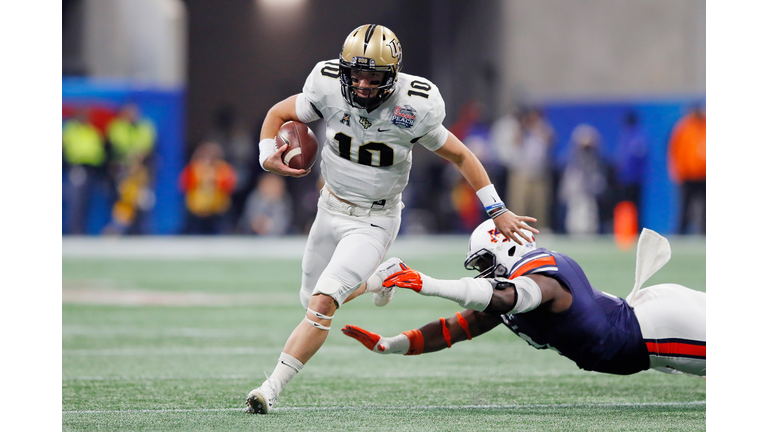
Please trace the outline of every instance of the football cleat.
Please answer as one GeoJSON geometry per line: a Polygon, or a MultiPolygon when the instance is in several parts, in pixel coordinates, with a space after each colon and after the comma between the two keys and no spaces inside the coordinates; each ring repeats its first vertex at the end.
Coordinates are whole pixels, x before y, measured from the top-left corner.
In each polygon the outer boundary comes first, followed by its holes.
{"type": "MultiPolygon", "coordinates": [[[[399,258],[393,257],[381,264],[375,273],[379,280],[383,281],[393,274],[404,270],[409,269],[399,258]]],[[[372,292],[372,300],[375,305],[381,307],[387,305],[393,297],[395,292],[395,286],[393,285],[388,287],[382,287],[379,289],[372,292]]]]}
{"type": "Polygon", "coordinates": [[[253,390],[248,394],[246,402],[247,407],[244,411],[245,413],[260,414],[268,414],[272,409],[277,398],[277,394],[269,377],[260,387],[253,390]]]}

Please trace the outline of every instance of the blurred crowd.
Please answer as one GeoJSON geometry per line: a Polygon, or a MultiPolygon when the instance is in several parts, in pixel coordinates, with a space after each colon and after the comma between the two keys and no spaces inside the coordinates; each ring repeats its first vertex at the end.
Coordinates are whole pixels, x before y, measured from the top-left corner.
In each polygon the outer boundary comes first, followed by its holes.
{"type": "MultiPolygon", "coordinates": [[[[586,122],[575,127],[567,137],[567,151],[555,155],[556,134],[544,110],[536,106],[510,107],[501,117],[488,121],[480,102],[467,102],[449,129],[478,156],[509,208],[517,214],[535,216],[539,231],[578,235],[607,234],[623,229],[642,227],[643,186],[649,163],[649,144],[643,123],[637,112],[628,110],[622,119],[621,132],[610,153],[605,150],[601,131],[586,122]]],[[[319,159],[308,177],[288,179],[265,172],[259,167],[257,149],[261,122],[250,123],[241,118],[232,106],[222,106],[213,114],[209,133],[190,149],[177,186],[184,197],[185,221],[179,234],[202,235],[228,234],[270,236],[306,234],[313,220],[322,180],[319,159]]],[[[112,216],[101,232],[113,235],[149,233],[146,219],[154,204],[156,129],[151,119],[144,117],[135,103],[128,103],[116,110],[76,107],[65,109],[62,135],[64,234],[85,234],[92,197],[97,192],[107,196],[112,216]]],[[[453,166],[419,146],[415,146],[411,179],[405,191],[402,234],[470,233],[486,216],[472,189],[453,166]]],[[[676,123],[668,142],[668,176],[680,189],[680,217],[675,229],[677,234],[704,234],[706,230],[706,118],[703,106],[695,105],[676,123]]]]}
{"type": "Polygon", "coordinates": [[[65,106],[63,110],[62,151],[64,234],[86,234],[95,196],[106,197],[111,209],[111,218],[102,229],[103,234],[139,234],[147,232],[146,215],[154,206],[154,153],[157,135],[154,123],[149,119],[142,116],[137,103],[128,103],[116,110],[99,106],[65,106]]]}
{"type": "MultiPolygon", "coordinates": [[[[543,109],[536,106],[511,107],[501,116],[490,122],[484,121],[482,104],[471,100],[461,108],[459,119],[448,128],[471,149],[484,165],[497,189],[511,210],[520,215],[529,215],[538,218],[536,226],[540,231],[574,235],[614,234],[629,230],[635,233],[642,227],[644,185],[649,175],[650,150],[647,134],[637,112],[628,109],[622,118],[618,138],[609,151],[605,147],[602,133],[594,126],[586,123],[578,124],[567,138],[567,150],[557,155],[555,151],[556,134],[543,109]]],[[[477,204],[474,192],[457,171],[438,158],[420,158],[414,155],[415,167],[407,193],[404,220],[405,231],[410,233],[469,232],[487,216],[477,204]]],[[[694,105],[675,125],[668,143],[668,163],[670,179],[680,186],[681,202],[680,216],[675,228],[675,234],[705,234],[706,194],[706,116],[702,106],[694,105]]]]}

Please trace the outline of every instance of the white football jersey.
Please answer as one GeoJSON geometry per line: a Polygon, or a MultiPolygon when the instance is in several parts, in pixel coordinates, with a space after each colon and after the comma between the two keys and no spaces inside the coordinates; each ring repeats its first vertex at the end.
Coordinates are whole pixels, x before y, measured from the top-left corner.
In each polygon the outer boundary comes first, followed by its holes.
{"type": "Polygon", "coordinates": [[[338,60],[318,62],[304,84],[303,94],[326,123],[326,137],[322,152],[321,172],[327,185],[332,192],[341,198],[367,208],[390,208],[400,202],[402,192],[408,182],[412,161],[412,149],[416,141],[433,152],[438,149],[446,142],[448,134],[442,123],[445,116],[444,102],[436,85],[423,78],[399,72],[395,91],[385,102],[372,112],[352,107],[344,100],[340,89],[338,60]],[[418,141],[430,132],[430,136],[418,141]]]}

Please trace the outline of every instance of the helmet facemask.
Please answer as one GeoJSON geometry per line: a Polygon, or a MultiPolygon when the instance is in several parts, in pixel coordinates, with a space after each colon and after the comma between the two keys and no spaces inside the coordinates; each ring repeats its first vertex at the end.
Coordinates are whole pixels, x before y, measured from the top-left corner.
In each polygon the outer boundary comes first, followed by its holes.
{"type": "Polygon", "coordinates": [[[480,278],[502,276],[500,277],[506,276],[507,270],[502,264],[497,264],[495,255],[487,249],[483,248],[471,254],[464,262],[465,269],[480,272],[475,278],[480,278]]]}
{"type": "Polygon", "coordinates": [[[373,111],[388,99],[394,93],[395,76],[389,68],[373,68],[354,66],[350,63],[340,60],[340,78],[342,95],[349,104],[356,108],[366,109],[369,112],[373,111]],[[380,80],[381,84],[374,87],[360,87],[356,86],[353,78],[353,71],[366,72],[379,72],[384,74],[380,80]],[[366,97],[358,95],[358,91],[368,91],[376,95],[366,97]]]}

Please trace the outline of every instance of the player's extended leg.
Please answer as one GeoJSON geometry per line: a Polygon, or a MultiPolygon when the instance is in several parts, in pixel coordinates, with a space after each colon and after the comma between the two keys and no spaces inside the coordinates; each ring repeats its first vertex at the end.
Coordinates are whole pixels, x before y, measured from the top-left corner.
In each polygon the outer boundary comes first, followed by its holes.
{"type": "Polygon", "coordinates": [[[641,328],[642,334],[650,355],[650,367],[663,372],[682,373],[699,376],[706,376],[706,293],[693,290],[683,286],[674,284],[661,284],[644,288],[638,291],[631,302],[641,328]]]}
{"type": "MultiPolygon", "coordinates": [[[[245,411],[251,413],[265,414],[270,411],[282,389],[303,367],[305,362],[317,351],[324,341],[328,332],[314,328],[305,320],[315,319],[319,325],[329,327],[328,321],[315,316],[311,318],[309,310],[302,319],[289,337],[272,373],[260,386],[249,393],[246,401],[247,407],[245,411]],[[308,338],[312,339],[312,335],[320,337],[313,339],[319,343],[315,346],[304,342],[308,338]],[[302,346],[308,351],[302,352],[294,348],[287,352],[285,347],[302,346]]],[[[326,316],[332,316],[334,311],[313,302],[314,310],[310,305],[312,294],[320,276],[332,257],[337,244],[333,226],[334,214],[318,204],[318,212],[309,234],[302,262],[302,281],[300,293],[300,300],[304,309],[309,309],[326,316]]],[[[334,309],[335,305],[332,299],[329,299],[334,309]]],[[[316,302],[324,303],[319,298],[316,302]]]]}
{"type": "MultiPolygon", "coordinates": [[[[247,407],[245,411],[252,413],[267,414],[272,408],[281,391],[302,368],[311,357],[320,349],[327,337],[333,315],[336,309],[335,299],[325,294],[316,294],[310,300],[305,317],[294,330],[287,340],[274,371],[261,386],[249,393],[246,401],[247,407]]],[[[332,285],[339,285],[333,281],[328,281],[332,285]]],[[[318,285],[323,284],[325,280],[321,279],[318,285]]]]}
{"type": "MultiPolygon", "coordinates": [[[[316,353],[325,341],[335,311],[374,271],[394,239],[400,218],[398,213],[393,217],[362,218],[327,214],[331,217],[331,223],[321,220],[315,223],[325,224],[327,229],[313,235],[312,231],[305,251],[304,272],[302,283],[302,303],[307,309],[305,317],[294,330],[286,343],[275,370],[260,387],[251,391],[248,396],[246,412],[267,414],[283,388],[303,367],[306,362],[316,353]],[[324,267],[309,298],[305,296],[307,288],[306,280],[312,280],[312,273],[320,266],[324,267]],[[329,262],[324,266],[322,251],[329,249],[328,245],[334,243],[337,236],[342,239],[336,243],[329,262]]],[[[318,211],[318,219],[325,211],[318,211]]]]}

